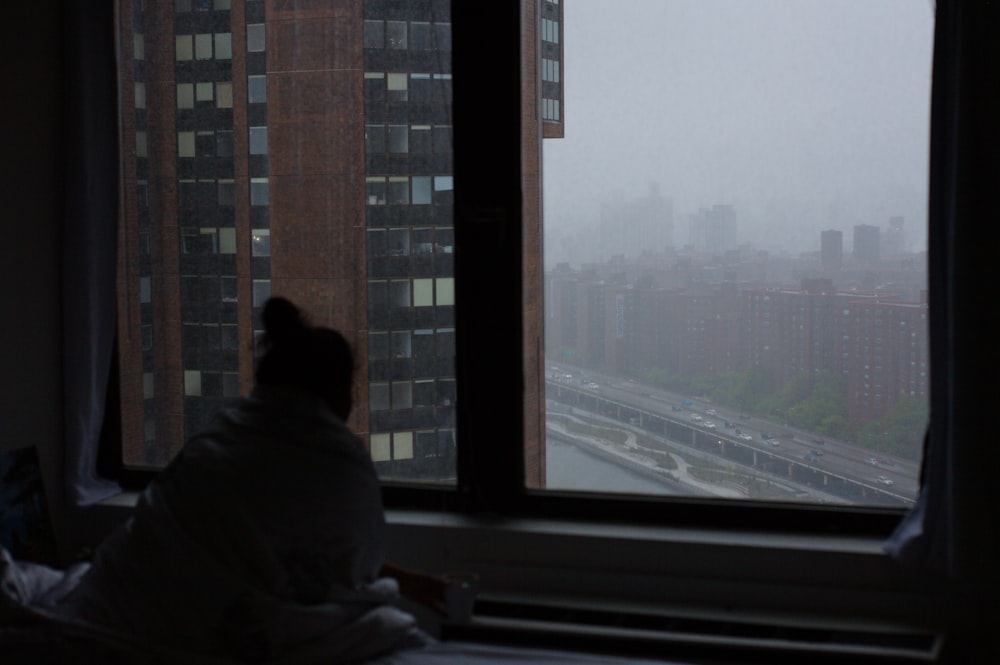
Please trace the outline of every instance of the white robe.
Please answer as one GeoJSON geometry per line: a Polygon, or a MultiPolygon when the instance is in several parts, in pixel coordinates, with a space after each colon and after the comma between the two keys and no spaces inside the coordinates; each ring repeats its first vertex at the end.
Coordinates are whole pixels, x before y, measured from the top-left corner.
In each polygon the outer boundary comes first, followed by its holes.
{"type": "Polygon", "coordinates": [[[260,387],[235,407],[224,411],[206,432],[193,438],[143,493],[131,518],[106,539],[74,589],[51,609],[65,619],[94,624],[143,642],[182,651],[253,661],[278,659],[282,662],[353,662],[429,641],[411,616],[392,605],[399,593],[395,580],[377,577],[383,561],[384,523],[380,487],[370,457],[361,442],[318,396],[282,388],[260,387]]]}

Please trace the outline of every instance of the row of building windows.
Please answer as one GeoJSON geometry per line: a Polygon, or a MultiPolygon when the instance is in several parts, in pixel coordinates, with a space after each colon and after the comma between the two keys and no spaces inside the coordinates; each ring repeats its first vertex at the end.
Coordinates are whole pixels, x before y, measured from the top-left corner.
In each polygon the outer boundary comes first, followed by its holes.
{"type": "Polygon", "coordinates": [[[238,397],[240,393],[240,385],[239,374],[234,372],[213,372],[198,370],[184,370],[184,396],[189,397],[238,397]]]}
{"type": "Polygon", "coordinates": [[[454,306],[454,277],[438,277],[436,278],[405,278],[385,280],[369,280],[368,285],[369,311],[385,311],[388,307],[397,308],[443,306],[454,306]]]}
{"type": "Polygon", "coordinates": [[[425,205],[435,203],[451,203],[450,196],[454,188],[453,175],[441,176],[366,176],[366,200],[368,205],[425,205]]]}
{"type": "Polygon", "coordinates": [[[454,327],[447,328],[383,331],[370,331],[369,336],[369,360],[403,359],[412,358],[453,358],[455,352],[454,341],[454,327]]]}
{"type": "MultiPolygon", "coordinates": [[[[185,209],[205,208],[214,205],[222,207],[232,207],[235,202],[235,179],[181,179],[178,184],[179,204],[185,209]]],[[[249,183],[250,205],[255,206],[267,206],[269,201],[268,178],[251,178],[249,183]]],[[[136,190],[138,203],[141,208],[148,208],[148,183],[144,181],[137,181],[136,190]]]]}
{"type": "Polygon", "coordinates": [[[218,11],[228,11],[231,7],[231,0],[175,0],[175,13],[201,12],[205,12],[213,10],[218,11]]]}
{"type": "MultiPolygon", "coordinates": [[[[213,105],[217,108],[224,109],[233,108],[233,86],[231,81],[205,81],[190,83],[177,83],[176,88],[176,108],[183,110],[196,108],[196,104],[213,105]]],[[[252,75],[247,77],[248,104],[262,104],[267,102],[267,92],[266,75],[252,75]]],[[[135,83],[135,105],[138,110],[147,108],[146,84],[140,81],[135,83]]]]}
{"type": "Polygon", "coordinates": [[[386,153],[393,154],[452,154],[452,127],[447,125],[409,124],[365,124],[365,146],[367,155],[386,153]]]}
{"type": "MultiPolygon", "coordinates": [[[[177,131],[177,154],[179,158],[211,157],[232,157],[234,152],[232,130],[204,130],[200,131],[177,131]]],[[[248,147],[250,155],[268,155],[268,126],[250,126],[248,130],[248,147]]]]}
{"type": "MultiPolygon", "coordinates": [[[[182,254],[198,254],[202,255],[221,254],[237,254],[237,241],[235,228],[196,227],[198,228],[182,228],[180,232],[182,254]]],[[[266,229],[252,229],[250,237],[251,256],[263,257],[270,255],[270,231],[266,229]]]]}
{"type": "Polygon", "coordinates": [[[175,36],[175,58],[177,62],[196,60],[232,60],[232,34],[229,32],[218,33],[180,34],[175,36]]]}
{"type": "Polygon", "coordinates": [[[452,227],[402,227],[385,229],[368,229],[367,234],[367,253],[369,257],[444,254],[449,254],[453,253],[454,232],[452,227]]]}
{"type": "Polygon", "coordinates": [[[541,34],[542,40],[555,44],[559,43],[560,24],[556,21],[542,18],[541,23],[541,34]]]}
{"type": "Polygon", "coordinates": [[[385,382],[373,382],[369,384],[369,407],[372,412],[427,407],[450,406],[454,404],[454,379],[416,379],[385,382]]]}
{"type": "Polygon", "coordinates": [[[446,22],[437,22],[364,20],[363,48],[386,48],[400,50],[426,50],[451,51],[451,24],[446,22]]]}
{"type": "Polygon", "coordinates": [[[543,98],[542,103],[542,118],[546,121],[560,121],[560,101],[557,99],[543,98]]]}
{"type": "Polygon", "coordinates": [[[560,80],[560,62],[557,60],[546,58],[541,58],[542,70],[541,72],[543,81],[558,83],[560,80]]]}
{"type": "Polygon", "coordinates": [[[364,72],[365,102],[384,100],[391,102],[426,102],[435,101],[446,102],[450,100],[452,75],[447,73],[364,72]]]}
{"type": "MultiPolygon", "coordinates": [[[[208,302],[220,300],[224,302],[237,302],[237,278],[233,276],[194,276],[186,275],[181,277],[181,287],[182,303],[193,303],[208,302]],[[211,294],[218,293],[218,299],[213,295],[206,301],[205,293],[211,294]]],[[[261,307],[271,294],[271,282],[267,279],[252,279],[252,303],[254,307],[261,307]]],[[[152,285],[150,276],[140,276],[140,302],[145,304],[152,302],[152,285]]]]}

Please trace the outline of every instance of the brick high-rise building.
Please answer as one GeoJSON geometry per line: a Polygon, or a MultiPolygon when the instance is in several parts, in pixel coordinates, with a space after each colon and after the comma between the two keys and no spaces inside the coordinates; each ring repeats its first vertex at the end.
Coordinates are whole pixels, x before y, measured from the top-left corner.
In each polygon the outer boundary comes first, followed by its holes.
{"type": "MultiPolygon", "coordinates": [[[[454,482],[455,334],[450,0],[348,0],[332,3],[249,0],[150,0],[120,3],[122,104],[123,182],[119,292],[119,342],[126,465],[163,465],[223,404],[251,387],[259,309],[270,295],[285,295],[305,309],[314,323],[336,327],[351,341],[359,362],[352,427],[366,440],[382,477],[454,482]]],[[[541,339],[541,140],[562,135],[562,8],[558,2],[522,0],[525,272],[525,336],[541,339]]],[[[536,450],[527,459],[544,459],[544,412],[540,392],[528,392],[539,408],[528,410],[526,445],[536,450]]],[[[527,359],[527,386],[540,385],[541,355],[527,359]]],[[[544,485],[544,462],[527,470],[528,485],[544,485]]]]}

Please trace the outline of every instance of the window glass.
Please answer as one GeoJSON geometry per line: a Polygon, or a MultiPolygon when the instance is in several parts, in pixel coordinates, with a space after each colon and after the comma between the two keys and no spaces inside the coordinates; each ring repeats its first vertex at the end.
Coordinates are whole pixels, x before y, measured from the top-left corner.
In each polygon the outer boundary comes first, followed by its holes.
{"type": "Polygon", "coordinates": [[[202,375],[200,371],[194,370],[184,370],[184,392],[185,396],[200,396],[202,393],[202,375]]]}
{"type": "Polygon", "coordinates": [[[386,433],[384,434],[372,434],[370,437],[370,451],[372,459],[376,462],[389,461],[391,458],[391,434],[386,433]]]}
{"type": "Polygon", "coordinates": [[[269,203],[269,190],[267,178],[250,178],[250,201],[252,206],[267,206],[269,203]]]}
{"type": "Polygon", "coordinates": [[[262,75],[248,76],[248,103],[267,103],[267,95],[266,76],[262,75]]]}
{"type": "Polygon", "coordinates": [[[194,85],[189,83],[177,84],[177,109],[189,109],[194,108],[194,85]]]}
{"type": "Polygon", "coordinates": [[[380,20],[365,20],[363,37],[364,43],[364,48],[384,48],[385,34],[384,21],[380,20]]]}
{"type": "Polygon", "coordinates": [[[396,432],[393,436],[393,458],[399,460],[408,460],[414,458],[413,443],[413,432],[396,432]]]}
{"type": "Polygon", "coordinates": [[[918,490],[923,435],[928,422],[927,179],[933,3],[775,0],[606,3],[601,0],[574,0],[563,21],[540,21],[546,67],[542,114],[553,121],[573,117],[563,137],[543,140],[546,443],[544,486],[552,489],[694,496],[715,499],[908,507],[918,490]]]}
{"type": "Polygon", "coordinates": [[[232,108],[233,104],[232,86],[232,82],[216,82],[216,104],[218,108],[232,108]]]}
{"type": "Polygon", "coordinates": [[[392,49],[407,49],[407,23],[404,21],[386,21],[386,45],[392,49]]]}
{"type": "Polygon", "coordinates": [[[270,229],[253,229],[251,232],[251,255],[259,257],[270,255],[270,229]]]}
{"type": "Polygon", "coordinates": [[[390,409],[389,389],[389,385],[385,383],[373,383],[369,385],[370,408],[373,411],[381,411],[390,409]]]}
{"type": "Polygon", "coordinates": [[[265,24],[249,24],[246,26],[247,44],[247,48],[248,52],[263,52],[265,49],[265,24]]]}
{"type": "Polygon", "coordinates": [[[398,308],[411,307],[411,282],[408,280],[394,280],[390,282],[391,298],[391,306],[398,308]]]}
{"type": "Polygon", "coordinates": [[[434,279],[413,279],[413,305],[416,307],[426,307],[434,305],[434,295],[433,291],[434,279]]]}
{"type": "Polygon", "coordinates": [[[391,390],[391,396],[393,408],[398,409],[405,409],[412,408],[412,382],[408,381],[397,381],[392,383],[391,390]]]}
{"type": "Polygon", "coordinates": [[[199,33],[194,36],[194,56],[195,60],[208,60],[213,58],[213,35],[209,33],[199,33]]]}
{"type": "Polygon", "coordinates": [[[373,155],[384,153],[386,150],[386,132],[385,125],[379,124],[370,124],[365,127],[366,154],[373,155]]]}
{"type": "Polygon", "coordinates": [[[409,41],[409,48],[412,50],[428,50],[432,48],[432,41],[431,24],[428,22],[422,22],[415,21],[410,22],[409,41]]]}
{"type": "Polygon", "coordinates": [[[388,73],[386,76],[386,82],[387,98],[389,101],[404,102],[408,100],[408,75],[405,73],[388,73]]]}
{"type": "Polygon", "coordinates": [[[249,151],[251,155],[260,155],[267,154],[268,150],[267,137],[267,126],[249,127],[249,151]]]}
{"type": "Polygon", "coordinates": [[[409,204],[409,178],[404,176],[388,177],[388,203],[396,205],[409,204]]]}
{"type": "Polygon", "coordinates": [[[436,305],[441,306],[445,306],[454,305],[454,279],[450,278],[437,278],[435,281],[435,289],[436,305]]]}
{"type": "Polygon", "coordinates": [[[195,157],[195,132],[191,131],[183,131],[177,133],[178,157],[195,157]]]}
{"type": "Polygon", "coordinates": [[[398,153],[404,153],[408,152],[409,129],[408,125],[388,125],[388,142],[389,152],[398,153]]]}
{"type": "Polygon", "coordinates": [[[200,82],[195,85],[195,101],[199,102],[203,102],[207,101],[210,102],[214,100],[213,89],[214,91],[214,83],[210,82],[200,82]]]}
{"type": "Polygon", "coordinates": [[[175,38],[175,57],[177,61],[186,61],[194,59],[193,35],[188,34],[178,35],[175,38]]]}
{"type": "Polygon", "coordinates": [[[236,235],[235,228],[221,228],[219,231],[219,253],[226,254],[236,254],[236,235]]]}
{"type": "Polygon", "coordinates": [[[227,32],[225,33],[216,33],[214,37],[215,55],[216,59],[232,59],[232,34],[227,32]]]}
{"type": "Polygon", "coordinates": [[[431,176],[414,176],[412,179],[412,195],[411,200],[412,204],[429,204],[432,202],[431,191],[431,176]]]}

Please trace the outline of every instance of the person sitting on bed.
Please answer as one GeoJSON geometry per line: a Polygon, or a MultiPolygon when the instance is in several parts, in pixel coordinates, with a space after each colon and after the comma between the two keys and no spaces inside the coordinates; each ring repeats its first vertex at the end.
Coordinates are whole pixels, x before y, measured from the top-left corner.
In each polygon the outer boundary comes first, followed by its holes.
{"type": "Polygon", "coordinates": [[[392,604],[411,585],[428,601],[427,592],[440,599],[444,581],[384,563],[384,519],[379,481],[363,442],[344,424],[351,410],[354,360],[346,339],[333,329],[311,326],[291,301],[273,297],[264,304],[262,349],[251,394],[220,413],[209,428],[190,439],[180,453],[146,488],[129,520],[102,542],[87,573],[61,606],[64,614],[147,642],[189,652],[245,660],[358,661],[401,648],[427,644],[432,639],[419,629],[414,618],[392,604]]]}

